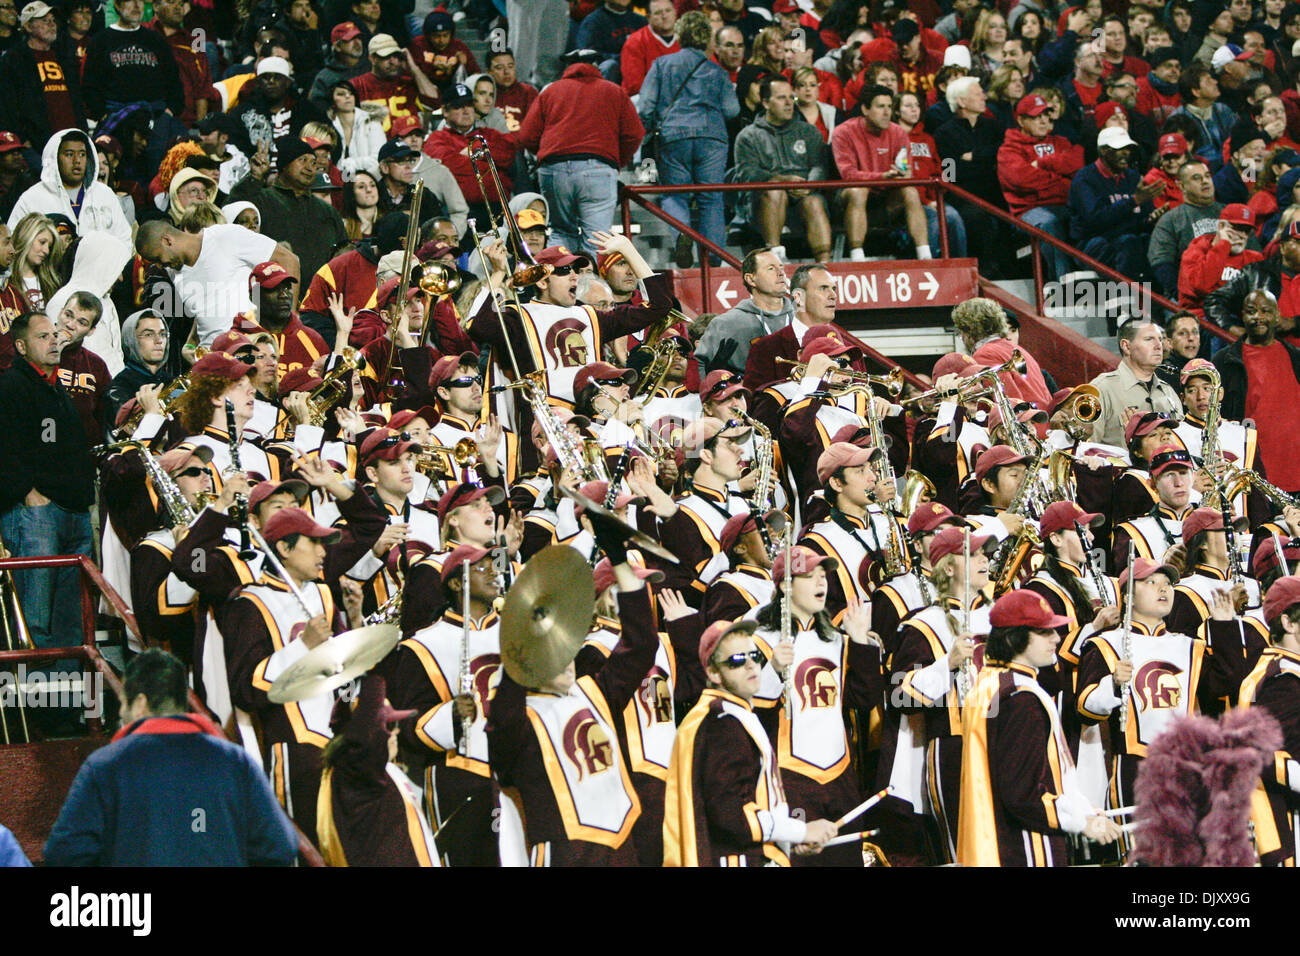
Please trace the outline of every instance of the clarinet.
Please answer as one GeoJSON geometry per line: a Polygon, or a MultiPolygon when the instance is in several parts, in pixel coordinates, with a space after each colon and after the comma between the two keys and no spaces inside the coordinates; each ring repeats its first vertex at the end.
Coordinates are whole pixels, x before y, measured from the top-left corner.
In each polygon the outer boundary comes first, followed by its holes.
{"type": "MultiPolygon", "coordinates": [[[[463,620],[460,661],[459,690],[460,695],[473,695],[473,678],[470,655],[470,562],[466,559],[462,565],[462,604],[463,620]]],[[[461,718],[461,733],[457,748],[460,755],[465,756],[468,750],[468,739],[474,720],[474,716],[461,718]]]]}
{"type": "MultiPolygon", "coordinates": [[[[607,493],[603,505],[606,510],[613,511],[619,495],[623,479],[631,459],[632,444],[628,443],[620,457],[616,461],[608,485],[607,493]]],[[[588,560],[588,564],[593,567],[598,563],[601,554],[599,545],[594,542],[588,560]]]]}
{"type": "MultiPolygon", "coordinates": [[[[781,586],[782,602],[780,622],[781,630],[781,641],[793,644],[792,621],[792,587],[791,583],[792,571],[791,562],[792,540],[792,527],[787,525],[784,540],[785,565],[781,586]]],[[[784,676],[784,709],[787,720],[792,720],[794,708],[794,666],[787,667],[784,676]]]]}
{"type": "Polygon", "coordinates": [[[1105,587],[1104,577],[1093,560],[1093,541],[1088,531],[1081,522],[1076,521],[1075,526],[1085,554],[1085,566],[1091,580],[1097,592],[1097,607],[1105,606],[1107,594],[1105,587]]]}
{"type": "MultiPolygon", "coordinates": [[[[232,519],[240,526],[240,558],[245,561],[250,561],[257,553],[251,545],[248,527],[249,513],[248,499],[243,493],[235,495],[232,519]]],[[[226,422],[229,439],[228,445],[232,470],[243,474],[239,451],[239,437],[236,432],[234,403],[229,399],[225,399],[226,422]]]]}
{"type": "MultiPolygon", "coordinates": [[[[1123,623],[1122,648],[1124,659],[1132,661],[1132,637],[1131,633],[1133,609],[1135,543],[1130,539],[1128,555],[1128,575],[1125,592],[1125,603],[1123,623]]],[[[1120,719],[1120,733],[1125,734],[1128,720],[1130,689],[1126,682],[1121,688],[1120,719]]]]}

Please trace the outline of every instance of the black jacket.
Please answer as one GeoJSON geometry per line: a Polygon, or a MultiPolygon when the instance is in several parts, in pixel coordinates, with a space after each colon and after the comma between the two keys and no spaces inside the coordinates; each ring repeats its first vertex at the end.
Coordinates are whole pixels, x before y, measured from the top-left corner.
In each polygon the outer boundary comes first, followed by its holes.
{"type": "Polygon", "coordinates": [[[991,116],[981,115],[973,126],[967,120],[955,116],[938,128],[934,135],[940,156],[955,163],[955,176],[952,181],[958,186],[1001,208],[1006,205],[997,170],[997,157],[1005,132],[999,122],[991,116]],[[969,160],[961,158],[968,152],[973,157],[969,160]]]}
{"type": "Polygon", "coordinates": [[[127,359],[124,368],[111,380],[105,396],[105,421],[111,431],[119,410],[126,402],[135,397],[140,388],[146,385],[166,385],[171,379],[166,373],[166,363],[157,371],[152,373],[132,360],[127,359]]]}
{"type": "Polygon", "coordinates": [[[27,360],[18,359],[0,378],[0,420],[5,422],[6,440],[0,444],[0,514],[22,504],[28,492],[33,488],[67,510],[85,511],[94,500],[94,470],[80,415],[65,389],[44,379],[27,360]]]}
{"type": "MultiPolygon", "coordinates": [[[[1231,345],[1216,352],[1212,360],[1220,374],[1223,391],[1221,414],[1224,420],[1243,420],[1245,416],[1245,407],[1248,383],[1243,355],[1243,337],[1231,345]]],[[[1279,340],[1289,354],[1296,379],[1300,383],[1300,349],[1279,340]]]]}
{"type": "MultiPolygon", "coordinates": [[[[15,45],[0,58],[0,128],[12,131],[39,153],[53,131],[50,127],[47,105],[34,53],[25,41],[15,45]]],[[[84,131],[87,127],[85,107],[81,96],[80,65],[64,44],[62,35],[52,50],[62,69],[77,120],[77,126],[84,131]]]]}
{"type": "Polygon", "coordinates": [[[1204,302],[1205,318],[1224,329],[1241,324],[1241,311],[1246,297],[1251,291],[1267,290],[1276,298],[1280,298],[1282,286],[1282,267],[1280,253],[1266,259],[1247,264],[1241,268],[1237,276],[1222,285],[1207,295],[1204,302]]]}

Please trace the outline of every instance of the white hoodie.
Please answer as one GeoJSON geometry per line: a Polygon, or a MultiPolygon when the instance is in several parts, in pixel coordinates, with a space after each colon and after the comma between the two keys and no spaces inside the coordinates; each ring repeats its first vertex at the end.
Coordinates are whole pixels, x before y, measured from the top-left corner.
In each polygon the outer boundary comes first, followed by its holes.
{"type": "Polygon", "coordinates": [[[102,304],[103,316],[82,344],[103,359],[111,375],[117,375],[124,367],[120,320],[108,293],[131,258],[133,250],[129,242],[121,242],[113,235],[103,232],[92,232],[83,236],[77,245],[72,273],[68,282],[51,296],[46,311],[54,322],[73,293],[83,291],[98,297],[102,304]]]}
{"type": "Polygon", "coordinates": [[[129,245],[132,241],[131,229],[116,194],[110,187],[97,181],[98,154],[86,133],[74,129],[57,132],[47,141],[42,154],[41,180],[20,195],[8,221],[8,227],[12,233],[20,219],[33,212],[48,215],[58,212],[77,224],[77,233],[83,237],[93,232],[107,232],[129,245]],[[81,137],[87,148],[87,165],[84,181],[85,193],[83,197],[80,216],[74,214],[72,203],[62,183],[58,168],[57,153],[65,139],[72,136],[81,137]]]}

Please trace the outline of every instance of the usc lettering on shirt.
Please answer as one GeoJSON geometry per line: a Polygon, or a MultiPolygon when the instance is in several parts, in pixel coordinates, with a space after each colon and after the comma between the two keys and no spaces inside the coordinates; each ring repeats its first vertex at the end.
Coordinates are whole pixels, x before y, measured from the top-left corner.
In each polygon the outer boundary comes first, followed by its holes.
{"type": "MultiPolygon", "coordinates": [[[[57,377],[60,384],[69,391],[73,391],[93,393],[96,391],[96,378],[93,373],[86,372],[76,373],[70,369],[58,368],[57,377]]],[[[7,321],[5,325],[7,330],[7,321]]]]}
{"type": "Polygon", "coordinates": [[[42,60],[37,63],[39,77],[46,93],[67,92],[66,78],[60,65],[56,60],[42,60]]]}
{"type": "Polygon", "coordinates": [[[1220,282],[1226,284],[1242,274],[1240,269],[1234,266],[1225,266],[1221,274],[1220,282]]]}

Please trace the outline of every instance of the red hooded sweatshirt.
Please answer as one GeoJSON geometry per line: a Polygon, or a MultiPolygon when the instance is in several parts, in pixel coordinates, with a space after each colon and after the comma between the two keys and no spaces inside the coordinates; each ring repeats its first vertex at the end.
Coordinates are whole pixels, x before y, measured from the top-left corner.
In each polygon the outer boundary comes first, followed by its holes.
{"type": "Polygon", "coordinates": [[[567,158],[596,158],[617,168],[628,166],[644,136],[644,128],[630,99],[620,86],[604,79],[594,65],[578,63],[565,70],[561,79],[548,85],[533,104],[518,131],[511,135],[518,146],[535,153],[542,164],[567,158]]]}
{"type": "Polygon", "coordinates": [[[1236,277],[1244,265],[1264,259],[1262,252],[1248,249],[1237,255],[1232,255],[1228,242],[1218,239],[1216,234],[1211,233],[1196,238],[1188,246],[1181,258],[1178,286],[1180,308],[1194,310],[1198,315],[1203,315],[1203,303],[1206,296],[1220,286],[1236,277]]]}
{"type": "Polygon", "coordinates": [[[1056,134],[1039,139],[1032,137],[1019,128],[1007,130],[997,158],[999,179],[1010,211],[1018,216],[1035,207],[1067,204],[1072,177],[1084,164],[1083,148],[1056,134]]]}

